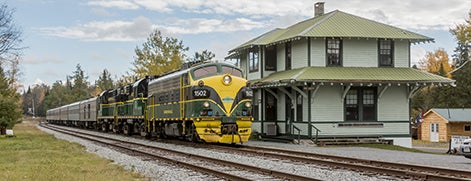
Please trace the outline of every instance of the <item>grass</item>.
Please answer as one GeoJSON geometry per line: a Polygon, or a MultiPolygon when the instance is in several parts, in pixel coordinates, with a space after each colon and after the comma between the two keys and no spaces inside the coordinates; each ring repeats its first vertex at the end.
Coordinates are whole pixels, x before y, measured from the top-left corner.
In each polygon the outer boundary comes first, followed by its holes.
{"type": "Polygon", "coordinates": [[[18,124],[13,128],[16,137],[10,137],[0,136],[0,180],[95,180],[147,180],[137,173],[125,170],[123,167],[112,163],[112,161],[102,158],[94,154],[86,152],[83,146],[63,140],[59,140],[48,134],[37,129],[35,125],[38,122],[24,121],[20,124],[18,124]]]}

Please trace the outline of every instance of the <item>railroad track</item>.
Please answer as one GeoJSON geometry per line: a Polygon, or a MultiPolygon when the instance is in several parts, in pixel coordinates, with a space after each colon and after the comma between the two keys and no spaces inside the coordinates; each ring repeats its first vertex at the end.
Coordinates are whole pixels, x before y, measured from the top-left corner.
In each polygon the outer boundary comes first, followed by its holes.
{"type": "Polygon", "coordinates": [[[42,127],[65,134],[113,147],[146,157],[148,157],[179,165],[196,171],[205,173],[229,180],[317,180],[317,179],[263,168],[248,165],[219,159],[187,153],[183,151],[176,150],[146,145],[138,143],[126,141],[74,131],[68,129],[64,129],[43,124],[41,124],[42,127]]]}
{"type": "Polygon", "coordinates": [[[251,154],[273,158],[286,160],[290,160],[302,162],[310,164],[319,164],[336,168],[343,168],[355,171],[366,172],[378,174],[385,174],[391,176],[402,178],[408,178],[416,180],[444,180],[451,181],[456,180],[463,181],[461,180],[471,181],[471,172],[463,170],[455,170],[443,168],[414,165],[379,161],[330,155],[311,153],[289,150],[262,147],[248,146],[242,146],[235,148],[217,145],[193,145],[196,146],[207,147],[218,150],[224,150],[232,152],[236,152],[246,154],[251,154]]]}

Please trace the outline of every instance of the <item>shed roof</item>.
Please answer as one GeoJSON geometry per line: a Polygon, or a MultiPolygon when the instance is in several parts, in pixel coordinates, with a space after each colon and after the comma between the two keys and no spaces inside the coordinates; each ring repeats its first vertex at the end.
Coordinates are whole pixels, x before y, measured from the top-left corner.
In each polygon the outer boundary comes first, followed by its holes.
{"type": "Polygon", "coordinates": [[[446,119],[451,122],[471,122],[471,108],[448,108],[450,109],[444,108],[433,108],[432,110],[436,113],[438,114],[445,119],[446,119]]]}
{"type": "Polygon", "coordinates": [[[340,11],[336,10],[326,14],[308,19],[297,23],[284,29],[275,29],[246,42],[235,48],[230,51],[231,52],[247,48],[256,45],[266,45],[275,44],[296,39],[303,37],[320,38],[332,37],[349,38],[375,38],[408,40],[412,42],[412,43],[421,42],[433,41],[433,38],[422,35],[406,30],[378,22],[340,11]]]}
{"type": "Polygon", "coordinates": [[[284,82],[307,82],[330,83],[383,83],[424,84],[447,84],[454,85],[454,80],[414,69],[412,68],[399,68],[365,67],[306,67],[295,69],[273,73],[268,76],[261,79],[250,81],[254,87],[261,87],[278,84],[284,82]]]}

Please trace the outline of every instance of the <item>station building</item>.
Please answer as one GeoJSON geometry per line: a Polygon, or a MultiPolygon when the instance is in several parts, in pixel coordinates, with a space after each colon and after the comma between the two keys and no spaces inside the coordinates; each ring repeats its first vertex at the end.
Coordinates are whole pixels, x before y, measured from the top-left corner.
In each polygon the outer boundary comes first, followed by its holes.
{"type": "Polygon", "coordinates": [[[254,92],[254,117],[253,130],[263,135],[299,135],[303,138],[330,138],[353,137],[377,137],[390,140],[396,145],[411,147],[410,100],[421,87],[433,85],[454,86],[454,80],[431,74],[411,68],[410,48],[413,44],[433,42],[432,38],[409,31],[337,10],[324,14],[324,3],[315,3],[314,17],[297,23],[286,28],[277,28],[252,39],[229,51],[229,58],[237,60],[239,65],[246,73],[254,92]]]}

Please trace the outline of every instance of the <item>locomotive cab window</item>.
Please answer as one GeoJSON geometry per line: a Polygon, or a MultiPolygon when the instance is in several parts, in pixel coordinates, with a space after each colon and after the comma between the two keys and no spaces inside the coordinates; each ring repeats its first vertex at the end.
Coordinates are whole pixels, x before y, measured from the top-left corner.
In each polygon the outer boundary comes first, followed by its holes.
{"type": "Polygon", "coordinates": [[[239,70],[239,69],[232,67],[226,66],[222,66],[222,72],[223,74],[227,74],[239,77],[243,77],[242,71],[239,70]]]}
{"type": "Polygon", "coordinates": [[[194,70],[193,73],[196,81],[197,78],[198,79],[212,75],[213,75],[217,74],[218,70],[217,71],[217,66],[213,65],[212,66],[208,66],[202,67],[199,68],[194,70]]]}

